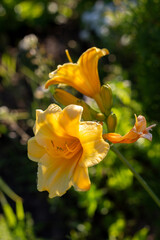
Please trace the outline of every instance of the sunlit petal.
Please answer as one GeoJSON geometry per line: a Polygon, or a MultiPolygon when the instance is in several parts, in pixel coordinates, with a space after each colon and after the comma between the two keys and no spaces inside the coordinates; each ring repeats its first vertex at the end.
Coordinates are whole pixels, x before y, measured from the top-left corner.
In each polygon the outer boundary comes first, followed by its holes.
{"type": "Polygon", "coordinates": [[[73,186],[74,186],[76,190],[81,191],[86,191],[90,189],[90,185],[91,185],[88,173],[88,168],[79,166],[78,165],[75,169],[72,179],[73,186]]]}
{"type": "Polygon", "coordinates": [[[84,73],[83,74],[90,84],[92,88],[91,91],[93,92],[92,97],[98,93],[100,92],[100,84],[98,72],[98,61],[101,57],[106,55],[109,54],[108,50],[106,49],[101,49],[94,47],[89,49],[84,53],[82,54],[77,63],[80,67],[80,71],[84,73]]]}
{"type": "Polygon", "coordinates": [[[41,191],[47,191],[49,192],[49,196],[50,198],[63,195],[71,186],[71,178],[76,165],[79,159],[80,155],[76,155],[74,159],[70,159],[56,158],[52,158],[48,155],[47,154],[43,156],[38,165],[38,190],[41,191]]]}
{"type": "Polygon", "coordinates": [[[83,108],[81,106],[75,105],[68,105],[61,113],[59,116],[59,123],[67,134],[71,136],[75,136],[75,137],[79,135],[79,126],[82,114],[83,108]]]}
{"type": "Polygon", "coordinates": [[[101,161],[102,161],[107,154],[109,150],[109,144],[103,140],[102,135],[102,126],[99,124],[95,122],[82,122],[80,125],[80,141],[82,145],[83,149],[83,154],[80,163],[83,166],[89,167],[99,163],[101,161]]]}
{"type": "Polygon", "coordinates": [[[55,117],[55,113],[57,113],[62,111],[60,107],[59,106],[55,104],[51,104],[45,111],[43,111],[39,109],[36,110],[36,120],[35,124],[33,128],[34,134],[36,134],[41,126],[42,126],[43,123],[44,125],[45,120],[47,115],[49,115],[53,116],[53,113],[55,117]]]}
{"type": "Polygon", "coordinates": [[[28,144],[28,156],[31,160],[36,161],[36,162],[40,160],[40,159],[45,153],[45,149],[37,143],[36,139],[34,138],[36,137],[33,137],[29,139],[28,144]]]}

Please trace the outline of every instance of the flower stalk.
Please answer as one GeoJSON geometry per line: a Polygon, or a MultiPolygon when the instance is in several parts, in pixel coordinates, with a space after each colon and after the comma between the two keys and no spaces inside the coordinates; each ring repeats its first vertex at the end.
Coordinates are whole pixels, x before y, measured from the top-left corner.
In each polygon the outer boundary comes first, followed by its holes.
{"type": "Polygon", "coordinates": [[[134,175],[141,185],[146,191],[157,205],[159,208],[160,206],[160,200],[156,195],[145,181],[136,171],[128,161],[120,152],[114,145],[111,145],[110,149],[112,150],[123,163],[123,164],[127,166],[134,175]]]}

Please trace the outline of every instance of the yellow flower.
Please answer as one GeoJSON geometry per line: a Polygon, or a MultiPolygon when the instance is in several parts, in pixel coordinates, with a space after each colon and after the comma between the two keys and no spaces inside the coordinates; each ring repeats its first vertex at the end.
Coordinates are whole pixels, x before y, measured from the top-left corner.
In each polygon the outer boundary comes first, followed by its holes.
{"type": "Polygon", "coordinates": [[[144,116],[140,115],[137,118],[136,114],[135,117],[136,121],[134,126],[128,133],[123,136],[120,136],[122,135],[115,133],[111,133],[105,134],[104,133],[103,138],[108,140],[113,143],[131,143],[135,142],[140,138],[145,138],[151,141],[152,141],[152,134],[148,131],[151,130],[153,126],[154,128],[156,125],[155,123],[147,128],[146,127],[146,120],[144,116]]]}
{"type": "Polygon", "coordinates": [[[45,111],[39,110],[36,111],[36,122],[34,128],[33,128],[35,136],[28,141],[28,157],[32,160],[38,162],[38,191],[48,191],[50,198],[63,195],[72,185],[79,191],[85,191],[90,189],[90,181],[88,173],[88,167],[98,164],[106,155],[109,149],[109,144],[104,141],[102,137],[102,126],[95,122],[80,122],[83,109],[81,106],[74,105],[70,105],[61,110],[61,108],[55,104],[51,104],[45,111]]]}
{"type": "Polygon", "coordinates": [[[77,63],[66,63],[63,65],[58,66],[57,70],[51,72],[49,76],[51,79],[47,81],[47,82],[45,86],[47,89],[50,85],[55,84],[63,83],[67,84],[71,86],[83,94],[92,98],[96,98],[96,96],[100,94],[100,84],[98,72],[98,59],[110,53],[108,51],[107,49],[101,49],[94,47],[92,47],[82,54],[79,59],[77,63]]]}

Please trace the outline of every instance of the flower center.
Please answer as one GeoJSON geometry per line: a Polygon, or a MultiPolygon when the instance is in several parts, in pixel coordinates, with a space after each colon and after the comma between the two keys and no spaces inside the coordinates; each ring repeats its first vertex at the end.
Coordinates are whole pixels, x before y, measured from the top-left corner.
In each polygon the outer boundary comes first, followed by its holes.
{"type": "Polygon", "coordinates": [[[52,148],[52,154],[56,155],[58,157],[63,157],[69,159],[73,157],[78,153],[81,152],[82,154],[83,149],[81,144],[78,138],[72,137],[70,137],[70,138],[66,140],[67,139],[61,139],[61,141],[55,141],[51,140],[52,148]]]}

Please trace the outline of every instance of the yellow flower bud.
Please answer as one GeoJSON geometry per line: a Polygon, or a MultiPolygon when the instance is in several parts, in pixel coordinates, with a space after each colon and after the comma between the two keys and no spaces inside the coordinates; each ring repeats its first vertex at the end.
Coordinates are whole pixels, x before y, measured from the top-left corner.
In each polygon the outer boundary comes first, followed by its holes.
{"type": "Polygon", "coordinates": [[[117,118],[115,114],[113,113],[112,113],[108,116],[107,121],[107,125],[109,133],[110,132],[114,132],[117,124],[117,118]]]}
{"type": "Polygon", "coordinates": [[[59,88],[55,89],[55,91],[53,95],[55,100],[61,104],[65,106],[72,104],[76,104],[79,99],[74,96],[71,94],[62,89],[57,89],[59,88]]]}
{"type": "Polygon", "coordinates": [[[105,114],[108,116],[110,114],[112,105],[113,103],[112,92],[111,88],[109,84],[105,84],[107,85],[103,85],[101,88],[101,97],[105,111],[105,114]]]}
{"type": "Polygon", "coordinates": [[[88,121],[93,121],[91,120],[95,119],[92,115],[92,109],[93,111],[93,116],[94,114],[94,110],[87,104],[82,100],[78,99],[77,104],[78,105],[82,106],[83,107],[83,111],[82,116],[83,120],[88,121]]]}
{"type": "Polygon", "coordinates": [[[83,107],[83,111],[82,116],[83,120],[87,121],[91,121],[97,119],[96,116],[97,116],[97,112],[94,110],[87,104],[82,100],[76,97],[62,89],[56,89],[54,95],[53,95],[56,101],[60,103],[65,106],[72,104],[78,105],[83,107]]]}

